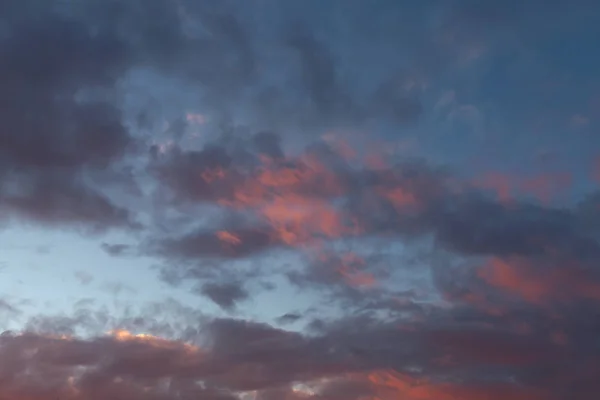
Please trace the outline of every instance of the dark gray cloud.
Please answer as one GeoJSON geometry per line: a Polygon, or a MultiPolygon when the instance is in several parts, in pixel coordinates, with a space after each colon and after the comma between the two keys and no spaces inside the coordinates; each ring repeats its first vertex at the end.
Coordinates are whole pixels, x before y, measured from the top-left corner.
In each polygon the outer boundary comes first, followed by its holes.
{"type": "MultiPolygon", "coordinates": [[[[106,226],[134,224],[132,215],[103,194],[101,188],[87,183],[84,177],[95,170],[110,168],[136,147],[136,140],[124,125],[122,112],[115,100],[115,86],[136,67],[148,67],[195,84],[204,95],[206,105],[216,110],[228,110],[249,89],[261,86],[262,75],[258,75],[258,59],[266,56],[257,47],[258,28],[232,8],[200,6],[186,0],[177,4],[163,0],[149,2],[89,2],[84,5],[66,5],[59,2],[38,2],[8,6],[3,16],[2,57],[0,86],[5,94],[0,112],[4,128],[1,136],[0,171],[6,181],[30,181],[31,188],[15,182],[2,190],[3,206],[9,209],[16,207],[22,214],[49,223],[64,219],[86,223],[93,219],[106,226]],[[39,206],[33,201],[50,189],[51,177],[62,182],[56,192],[65,194],[65,202],[82,201],[81,211],[60,202],[54,207],[34,212],[39,206]],[[44,181],[48,188],[42,189],[40,181],[44,181]],[[89,210],[100,207],[96,214],[89,210]]],[[[397,99],[389,84],[385,94],[377,95],[376,105],[361,105],[344,91],[334,55],[306,28],[296,24],[296,28],[278,46],[280,53],[290,47],[297,52],[301,71],[298,83],[313,106],[295,119],[309,121],[315,126],[330,126],[333,120],[354,125],[356,118],[379,117],[390,111],[393,116],[410,119],[418,113],[418,106],[409,106],[406,99],[397,99]]],[[[269,156],[280,156],[279,144],[270,133],[256,135],[255,145],[269,156]]],[[[294,107],[304,101],[301,91],[276,102],[294,107]]],[[[193,186],[181,176],[178,181],[190,190],[193,186]]],[[[273,111],[265,109],[263,115],[273,111]]]]}
{"type": "Polygon", "coordinates": [[[77,222],[89,223],[96,226],[133,225],[133,219],[128,211],[115,204],[100,191],[85,181],[85,172],[90,169],[107,168],[126,153],[134,141],[122,123],[120,110],[110,103],[84,95],[85,90],[96,88],[110,88],[131,64],[128,45],[112,31],[101,30],[93,34],[84,22],[65,15],[55,5],[30,2],[26,5],[14,6],[3,16],[3,34],[1,39],[0,87],[3,94],[0,100],[0,118],[3,122],[0,137],[0,173],[3,182],[0,194],[0,203],[2,207],[46,223],[77,222]]]}
{"type": "Polygon", "coordinates": [[[224,309],[230,311],[234,310],[237,304],[249,298],[249,292],[239,283],[229,282],[227,283],[205,283],[199,288],[199,292],[224,309]]]}
{"type": "MultiPolygon", "coordinates": [[[[134,398],[176,398],[183,393],[235,399],[234,392],[253,391],[267,399],[275,393],[292,393],[297,382],[304,382],[313,392],[336,399],[343,394],[354,400],[369,395],[387,399],[416,395],[414,384],[418,381],[426,400],[447,396],[477,399],[483,395],[500,398],[509,394],[519,398],[560,399],[573,390],[581,390],[581,399],[591,399],[596,388],[592,372],[598,370],[597,354],[587,347],[594,335],[581,336],[592,326],[575,314],[560,322],[536,310],[533,314],[514,314],[509,323],[501,316],[494,316],[476,311],[457,308],[451,311],[440,309],[429,315],[420,314],[417,320],[393,320],[385,322],[364,316],[322,323],[318,333],[309,336],[274,328],[269,325],[234,319],[202,320],[199,335],[195,340],[199,347],[156,337],[136,337],[123,331],[114,335],[83,340],[29,333],[17,335],[6,333],[2,336],[3,395],[8,398],[35,394],[43,389],[46,395],[61,395],[75,399],[98,393],[111,393],[116,399],[127,395],[134,398]],[[573,356],[585,363],[587,373],[583,374],[573,363],[573,356]],[[573,332],[579,332],[579,342],[570,342],[573,332]],[[99,378],[103,386],[88,385],[99,378]],[[68,379],[76,369],[80,372],[75,378],[68,379]],[[159,383],[164,380],[172,382],[166,387],[159,383]],[[519,325],[527,322],[528,330],[519,325]]],[[[155,314],[141,317],[150,320],[158,318],[155,314]]]]}
{"type": "Polygon", "coordinates": [[[129,251],[130,253],[131,247],[131,246],[126,244],[118,243],[102,243],[101,248],[110,255],[113,256],[120,256],[127,255],[129,251]]]}
{"type": "Polygon", "coordinates": [[[21,311],[17,305],[13,304],[13,302],[8,300],[4,298],[0,298],[0,314],[2,314],[4,318],[9,319],[20,314],[22,312],[21,311]]]}
{"type": "MultiPolygon", "coordinates": [[[[137,140],[125,125],[116,90],[118,84],[135,68],[145,66],[198,80],[199,76],[189,76],[198,66],[207,65],[206,59],[214,59],[213,74],[222,75],[225,50],[221,45],[248,53],[244,44],[245,38],[232,15],[207,15],[204,21],[215,36],[211,41],[193,40],[183,32],[182,12],[172,1],[154,0],[150,2],[88,2],[84,5],[68,5],[57,2],[32,2],[8,7],[2,18],[0,86],[4,95],[0,100],[0,116],[3,128],[0,137],[0,172],[3,182],[0,198],[2,207],[45,223],[76,222],[98,226],[131,226],[135,224],[132,213],[106,196],[101,188],[88,182],[87,176],[103,170],[112,169],[138,146],[137,140]],[[203,61],[188,58],[199,53],[203,61]],[[40,198],[51,198],[48,204],[40,198]],[[215,57],[203,58],[211,52],[215,57]],[[173,60],[164,65],[163,60],[173,60]]],[[[228,82],[234,75],[240,76],[241,71],[231,71],[228,82]]],[[[214,77],[204,76],[214,85],[214,77]]]]}
{"type": "Polygon", "coordinates": [[[277,318],[278,323],[283,325],[295,322],[301,319],[302,317],[301,315],[293,313],[287,313],[277,318]]]}

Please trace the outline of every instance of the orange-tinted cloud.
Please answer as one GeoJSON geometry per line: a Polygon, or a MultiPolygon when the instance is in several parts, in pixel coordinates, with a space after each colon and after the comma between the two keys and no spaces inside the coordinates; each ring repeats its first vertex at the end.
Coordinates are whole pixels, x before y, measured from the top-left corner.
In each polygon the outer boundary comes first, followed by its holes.
{"type": "Polygon", "coordinates": [[[564,265],[558,268],[550,264],[539,266],[526,259],[518,258],[503,259],[499,258],[493,258],[479,271],[479,275],[485,282],[510,294],[515,295],[528,302],[539,304],[554,300],[570,300],[580,298],[600,300],[600,283],[587,279],[582,269],[576,265],[564,265]]]}
{"type": "Polygon", "coordinates": [[[519,196],[530,196],[545,204],[549,203],[559,195],[570,189],[572,182],[572,176],[567,173],[549,173],[527,176],[508,175],[500,173],[493,172],[487,174],[482,178],[475,180],[475,185],[481,188],[494,191],[499,201],[506,204],[516,200],[519,196]]]}
{"type": "Polygon", "coordinates": [[[443,383],[438,383],[424,379],[419,379],[406,374],[402,374],[388,370],[369,372],[368,378],[376,394],[371,398],[375,400],[394,400],[398,399],[417,400],[502,400],[510,399],[515,400],[547,400],[547,393],[539,391],[508,384],[486,384],[478,385],[443,383]]]}
{"type": "Polygon", "coordinates": [[[341,256],[341,264],[338,269],[338,271],[343,277],[347,284],[354,287],[366,287],[366,288],[374,286],[377,282],[372,273],[362,271],[360,270],[365,268],[365,260],[357,255],[352,253],[348,253],[341,256]]]}
{"type": "Polygon", "coordinates": [[[119,329],[117,330],[109,331],[108,335],[116,340],[116,341],[126,343],[141,343],[146,344],[152,347],[159,348],[171,349],[175,350],[179,349],[183,349],[187,352],[192,353],[196,353],[200,351],[198,347],[184,342],[170,340],[149,334],[135,334],[123,329],[119,329]]]}
{"type": "Polygon", "coordinates": [[[217,233],[217,237],[223,242],[233,245],[237,245],[241,243],[241,239],[237,236],[236,235],[226,231],[220,231],[218,232],[217,233]]]}
{"type": "Polygon", "coordinates": [[[262,159],[263,164],[257,171],[256,175],[245,178],[243,182],[234,188],[233,198],[219,200],[220,205],[240,210],[250,210],[262,217],[263,221],[269,224],[276,235],[275,242],[281,242],[292,246],[305,244],[315,238],[334,238],[352,232],[341,212],[331,203],[331,199],[342,194],[343,190],[339,177],[327,168],[314,157],[306,156],[300,159],[288,161],[295,166],[282,166],[267,159],[262,159]]]}

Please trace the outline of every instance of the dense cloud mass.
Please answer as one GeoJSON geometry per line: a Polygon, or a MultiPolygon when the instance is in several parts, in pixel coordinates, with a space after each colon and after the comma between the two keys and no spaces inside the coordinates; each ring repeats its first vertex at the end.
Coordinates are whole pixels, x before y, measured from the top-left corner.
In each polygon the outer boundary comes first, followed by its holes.
{"type": "MultiPolygon", "coordinates": [[[[593,400],[600,394],[600,142],[596,117],[600,108],[600,60],[592,54],[599,27],[600,7],[591,1],[474,2],[470,1],[401,2],[390,0],[273,1],[113,0],[68,1],[0,0],[0,215],[2,227],[72,232],[98,241],[97,248],[112,260],[145,261],[153,267],[118,270],[123,280],[106,285],[118,300],[106,306],[96,299],[67,297],[73,308],[59,313],[32,306],[37,298],[18,300],[0,291],[0,328],[11,326],[0,337],[0,400],[170,400],[181,399],[232,400],[593,400]],[[140,295],[137,309],[116,296],[138,281],[156,291],[155,303],[140,295]],[[157,300],[162,289],[171,291],[167,301],[157,300]]],[[[80,251],[78,286],[90,286],[113,269],[85,270],[92,256],[80,251]]],[[[60,275],[64,269],[54,257],[44,269],[60,275]]]]}

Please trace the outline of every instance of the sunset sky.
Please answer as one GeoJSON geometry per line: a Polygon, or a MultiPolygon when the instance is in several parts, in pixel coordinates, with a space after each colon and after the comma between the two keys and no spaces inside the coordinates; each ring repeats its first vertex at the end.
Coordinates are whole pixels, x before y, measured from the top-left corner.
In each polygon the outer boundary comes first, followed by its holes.
{"type": "Polygon", "coordinates": [[[0,0],[0,400],[596,400],[600,395],[600,3],[593,0],[411,0],[0,0]]]}

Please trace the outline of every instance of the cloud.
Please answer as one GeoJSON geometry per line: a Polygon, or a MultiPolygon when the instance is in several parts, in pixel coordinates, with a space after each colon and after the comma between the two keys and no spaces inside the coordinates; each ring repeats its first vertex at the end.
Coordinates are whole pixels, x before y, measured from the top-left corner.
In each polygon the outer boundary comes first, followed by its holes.
{"type": "MultiPolygon", "coordinates": [[[[4,128],[0,140],[0,171],[4,182],[0,194],[0,205],[8,211],[45,224],[92,224],[96,230],[111,227],[139,227],[133,212],[98,184],[98,175],[122,175],[122,165],[135,163],[134,154],[145,144],[125,120],[127,111],[121,105],[123,82],[141,68],[148,68],[162,76],[180,79],[199,89],[204,108],[229,119],[237,103],[260,104],[265,91],[277,91],[275,103],[286,107],[298,126],[309,124],[318,130],[338,124],[353,125],[370,118],[389,118],[413,122],[420,112],[417,99],[407,97],[393,85],[384,84],[364,105],[344,88],[337,59],[327,44],[313,35],[310,27],[298,23],[273,45],[281,55],[293,50],[298,58],[297,68],[290,70],[289,76],[302,90],[291,92],[265,82],[265,71],[259,69],[259,65],[286,71],[259,48],[259,29],[238,10],[225,4],[214,9],[185,1],[175,3],[164,0],[157,0],[149,7],[137,1],[127,3],[94,1],[71,8],[52,3],[36,5],[35,10],[22,6],[9,6],[5,12],[6,33],[3,37],[0,87],[5,96],[0,114],[4,128]],[[43,196],[55,197],[51,207],[37,202],[43,196]],[[308,100],[313,105],[307,109],[299,106],[308,100]],[[38,50],[26,53],[25,48],[38,50]]],[[[167,168],[159,168],[159,175],[173,184],[191,191],[188,195],[205,196],[207,189],[190,184],[184,170],[216,149],[205,149],[203,154],[192,154],[167,168]]],[[[282,156],[279,141],[269,130],[255,135],[254,146],[261,152],[275,158],[282,156]]],[[[266,104],[254,113],[261,119],[256,125],[268,127],[273,115],[282,114],[266,104]]]]}
{"type": "MultiPolygon", "coordinates": [[[[426,399],[458,396],[462,398],[562,398],[574,387],[593,385],[587,377],[564,369],[566,360],[583,356],[588,338],[584,333],[589,308],[597,303],[599,276],[594,261],[598,256],[597,223],[593,216],[594,196],[568,208],[529,195],[538,190],[537,180],[520,176],[509,200],[480,182],[462,178],[458,172],[406,157],[390,161],[381,153],[376,163],[359,149],[348,151],[324,138],[295,153],[284,151],[276,134],[260,134],[249,140],[234,135],[227,144],[213,143],[198,151],[173,150],[153,160],[159,179],[179,201],[200,206],[210,205],[245,218],[224,220],[177,238],[170,237],[154,242],[166,261],[198,262],[217,257],[219,276],[235,275],[238,261],[252,260],[276,250],[304,255],[298,268],[260,269],[248,279],[263,279],[265,271],[281,273],[304,293],[310,291],[323,301],[315,312],[324,314],[339,307],[349,319],[335,322],[325,317],[308,322],[316,337],[279,332],[270,340],[268,354],[280,353],[283,359],[292,359],[288,349],[306,345],[325,358],[306,361],[312,350],[303,347],[299,360],[310,365],[307,371],[286,371],[274,360],[232,384],[238,390],[261,390],[262,397],[309,396],[316,388],[332,398],[348,390],[386,399],[403,395],[426,399]],[[415,268],[423,269],[423,282],[406,282],[406,273],[415,274],[415,268]],[[279,350],[280,340],[302,343],[279,350]],[[410,252],[421,245],[425,253],[410,252]],[[189,181],[178,183],[178,178],[190,176],[189,181]],[[305,386],[293,386],[301,380],[305,386]]],[[[261,355],[259,350],[238,349],[247,322],[224,320],[216,323],[222,336],[235,338],[222,346],[230,350],[232,359],[242,354],[261,355]]],[[[186,277],[203,282],[209,274],[190,272],[186,277]]],[[[597,368],[595,356],[590,356],[589,369],[597,368]]],[[[297,321],[294,316],[280,319],[280,323],[297,321]]],[[[252,327],[260,332],[265,326],[252,327]]]]}
{"type": "MultiPolygon", "coordinates": [[[[94,230],[112,227],[139,227],[133,212],[107,193],[105,185],[98,185],[99,176],[106,175],[104,181],[117,179],[123,174],[121,165],[134,162],[133,155],[142,145],[138,134],[130,131],[119,99],[121,83],[138,67],[149,66],[156,70],[203,80],[217,84],[210,76],[190,76],[197,60],[187,58],[199,49],[202,55],[213,54],[214,64],[211,68],[222,77],[222,57],[227,51],[220,51],[216,45],[226,43],[229,47],[251,55],[244,44],[246,40],[233,16],[205,14],[204,20],[214,36],[214,43],[191,39],[183,33],[183,21],[178,8],[171,1],[157,0],[150,7],[141,2],[92,2],[67,8],[54,3],[32,7],[11,5],[3,16],[0,74],[2,132],[0,136],[0,175],[3,181],[0,191],[0,206],[6,211],[46,224],[91,225],[94,230]],[[170,58],[174,63],[161,63],[170,58]],[[148,24],[149,20],[161,21],[148,24]]],[[[225,83],[242,72],[235,69],[225,83]]],[[[202,65],[208,66],[204,57],[202,65]]]]}
{"type": "MultiPolygon", "coordinates": [[[[7,298],[3,296],[0,299],[0,316],[2,316],[3,324],[9,322],[22,314],[21,304],[16,303],[13,299],[7,298]]],[[[0,325],[0,327],[4,327],[4,325],[0,325]]]]}
{"type": "MultiPolygon", "coordinates": [[[[76,399],[110,394],[116,398],[178,398],[183,395],[238,399],[241,394],[250,392],[267,399],[288,393],[293,396],[359,399],[367,395],[387,400],[405,396],[417,399],[502,397],[511,395],[515,398],[558,398],[575,383],[591,387],[592,381],[570,369],[568,361],[578,349],[567,342],[556,342],[523,330],[516,330],[498,320],[494,326],[486,327],[493,319],[483,316],[469,324],[459,313],[447,317],[432,315],[419,322],[399,321],[382,322],[371,318],[349,319],[327,324],[319,334],[308,336],[245,320],[224,318],[205,320],[200,324],[200,336],[192,343],[144,334],[134,334],[119,328],[108,334],[84,339],[71,336],[27,333],[2,335],[2,396],[12,398],[56,395],[76,399]]],[[[591,359],[588,368],[598,368],[599,364],[591,359]]],[[[534,329],[543,329],[540,320],[534,329]]],[[[583,394],[582,399],[593,398],[583,394]]]]}
{"type": "Polygon", "coordinates": [[[517,258],[508,260],[492,259],[480,272],[481,277],[488,282],[490,286],[498,288],[512,295],[520,296],[523,300],[538,303],[546,301],[571,301],[575,299],[600,299],[600,284],[594,271],[590,271],[572,261],[545,259],[543,264],[517,258]],[[564,266],[564,262],[573,264],[564,266]]]}
{"type": "MultiPolygon", "coordinates": [[[[265,235],[274,237],[272,244],[301,245],[310,237],[319,236],[325,239],[366,235],[397,234],[405,237],[433,233],[441,245],[466,255],[533,255],[545,252],[550,248],[558,252],[576,253],[584,257],[593,257],[599,249],[596,242],[579,229],[581,221],[572,211],[537,204],[526,198],[517,197],[510,205],[489,196],[469,183],[456,180],[449,173],[421,162],[408,161],[379,168],[357,163],[351,166],[329,146],[325,153],[314,152],[310,146],[303,155],[266,162],[249,153],[248,163],[238,164],[225,148],[210,146],[201,151],[184,153],[175,150],[159,168],[165,171],[163,182],[178,196],[199,204],[214,204],[226,208],[256,213],[267,230],[265,235]]],[[[232,248],[244,248],[247,241],[240,237],[249,234],[244,230],[237,232],[233,229],[228,237],[240,239],[228,241],[232,248]]],[[[218,232],[197,235],[213,251],[217,251],[218,232]]],[[[195,246],[201,255],[203,246],[195,246]]],[[[241,250],[232,254],[247,254],[241,250]]]]}
{"type": "Polygon", "coordinates": [[[125,154],[134,141],[121,120],[121,111],[109,102],[85,95],[85,91],[95,88],[110,88],[130,64],[127,43],[110,31],[101,30],[94,35],[83,21],[68,17],[50,5],[40,5],[36,12],[28,13],[24,6],[15,6],[5,16],[6,35],[2,36],[0,71],[2,133],[0,137],[0,173],[3,182],[0,192],[0,207],[44,223],[88,223],[100,227],[134,225],[133,218],[127,210],[117,205],[98,189],[88,184],[84,177],[87,170],[106,168],[125,154]]]}
{"type": "Polygon", "coordinates": [[[292,323],[297,321],[301,319],[302,317],[301,315],[293,313],[287,313],[277,318],[277,322],[283,325],[284,324],[292,323]]]}
{"type": "Polygon", "coordinates": [[[202,281],[210,276],[219,276],[228,282],[239,273],[239,263],[275,254],[301,254],[300,268],[279,269],[264,266],[245,276],[249,279],[262,279],[264,273],[280,273],[301,290],[312,290],[325,296],[332,304],[352,310],[384,310],[395,313],[412,312],[424,306],[418,305],[432,288],[426,277],[407,283],[405,275],[416,264],[433,264],[430,268],[443,292],[462,291],[458,287],[450,289],[452,278],[464,286],[485,285],[482,290],[462,297],[520,294],[523,301],[532,301],[532,289],[545,301],[555,301],[548,295],[557,289],[567,294],[564,299],[580,299],[578,291],[585,293],[584,298],[593,299],[598,276],[593,263],[600,250],[595,234],[597,225],[574,208],[562,208],[517,194],[509,201],[468,180],[462,180],[451,170],[409,159],[390,164],[382,157],[378,165],[372,165],[357,155],[351,164],[344,149],[324,140],[310,145],[300,154],[286,154],[277,145],[276,158],[260,156],[260,149],[245,146],[242,157],[235,149],[243,148],[246,139],[233,137],[230,146],[210,143],[203,150],[186,152],[175,148],[154,161],[159,170],[174,171],[158,177],[175,198],[188,204],[215,207],[232,218],[195,223],[186,235],[155,236],[145,250],[165,260],[165,276],[202,281]],[[509,269],[464,269],[465,283],[457,277],[446,277],[447,261],[434,261],[437,253],[472,264],[499,266],[497,260],[526,260],[509,269]],[[412,246],[429,246],[428,254],[410,256],[412,246]],[[392,282],[402,285],[403,280],[411,289],[392,289],[392,282]],[[393,250],[395,241],[400,241],[405,255],[393,250]],[[179,184],[178,179],[190,176],[189,181],[179,184]],[[570,284],[579,289],[566,289],[570,284]]]}
{"type": "MultiPolygon", "coordinates": [[[[70,6],[58,2],[0,3],[0,209],[3,219],[98,233],[114,227],[127,231],[127,239],[102,241],[100,248],[111,256],[143,255],[158,263],[164,282],[181,283],[220,307],[219,313],[240,318],[211,317],[168,301],[139,311],[127,305],[122,317],[87,302],[76,303],[73,315],[34,315],[23,324],[25,331],[0,335],[0,399],[186,399],[243,400],[313,399],[317,400],[467,399],[590,399],[600,389],[597,310],[600,299],[600,200],[598,192],[583,193],[572,168],[553,161],[526,173],[520,162],[534,158],[529,141],[551,153],[590,160],[580,149],[595,148],[595,139],[574,139],[572,147],[563,136],[543,133],[533,139],[523,133],[540,127],[528,119],[555,122],[574,110],[559,110],[549,99],[579,106],[561,88],[542,99],[525,94],[583,76],[574,70],[555,72],[550,51],[529,52],[535,43],[564,43],[555,37],[556,21],[573,21],[587,12],[566,10],[559,2],[487,5],[466,1],[432,8],[382,0],[368,10],[359,1],[303,2],[304,12],[291,3],[248,6],[227,0],[211,6],[190,0],[92,1],[70,6]],[[457,98],[478,136],[464,140],[461,124],[440,127],[436,117],[457,98]],[[275,287],[295,302],[291,313],[288,300],[261,306],[252,317],[239,314],[242,304],[275,287]],[[495,173],[494,159],[511,154],[511,173],[495,173]],[[280,328],[263,322],[273,311],[280,328]],[[136,91],[138,77],[153,95],[136,91]],[[517,134],[526,138],[503,149],[517,134]],[[440,92],[453,93],[434,106],[440,92]],[[399,150],[397,143],[413,143],[417,145],[399,150]],[[473,153],[485,161],[471,161],[473,153]]],[[[0,313],[12,322],[30,316],[12,302],[0,299],[0,313]]],[[[109,289],[116,294],[130,286],[115,281],[109,289]]],[[[77,273],[80,283],[89,282],[91,274],[77,273]]]]}
{"type": "Polygon", "coordinates": [[[121,256],[127,254],[129,251],[131,246],[126,244],[118,243],[112,243],[114,244],[106,243],[102,243],[101,248],[107,253],[112,256],[121,256]]]}
{"type": "Polygon", "coordinates": [[[1,340],[3,344],[3,359],[12,361],[2,369],[2,396],[8,399],[27,398],[38,399],[57,397],[71,399],[98,398],[106,396],[117,399],[174,398],[200,396],[204,398],[218,400],[235,399],[235,397],[216,390],[204,389],[190,381],[168,384],[169,368],[189,368],[189,363],[197,363],[199,359],[195,348],[151,337],[134,336],[121,331],[114,336],[88,341],[39,336],[26,334],[21,336],[4,335],[1,340]],[[34,359],[28,359],[26,354],[32,350],[36,352],[34,359]],[[120,378],[121,374],[133,372],[135,376],[120,378]],[[109,363],[102,366],[102,359],[106,359],[109,363]],[[160,378],[167,378],[167,384],[162,383],[160,378]],[[23,380],[26,374],[34,379],[23,380]],[[51,371],[43,365],[50,366],[51,371]],[[137,372],[129,370],[133,367],[137,372]],[[13,350],[7,351],[7,346],[13,350]],[[149,386],[151,380],[155,382],[149,386]],[[73,375],[77,370],[81,371],[73,375]]]}
{"type": "Polygon", "coordinates": [[[29,174],[24,176],[20,174],[5,180],[5,186],[20,185],[16,192],[9,189],[2,197],[1,207],[15,214],[24,216],[45,224],[56,225],[82,224],[86,229],[99,230],[112,226],[136,229],[140,226],[130,210],[114,204],[108,196],[85,184],[78,177],[59,174],[42,173],[37,176],[29,174]]]}
{"type": "Polygon", "coordinates": [[[83,271],[76,271],[74,275],[77,280],[83,285],[87,285],[91,283],[94,279],[93,275],[87,272],[83,271]]]}
{"type": "Polygon", "coordinates": [[[268,230],[253,229],[242,229],[233,231],[196,232],[174,239],[167,239],[157,244],[157,249],[158,253],[176,259],[198,259],[204,257],[214,257],[239,258],[248,256],[265,249],[271,244],[270,236],[268,230]]]}
{"type": "Polygon", "coordinates": [[[245,300],[249,297],[249,294],[242,285],[234,283],[225,283],[221,284],[217,283],[206,283],[199,289],[200,293],[206,296],[219,306],[226,310],[233,310],[238,302],[245,300]]]}

